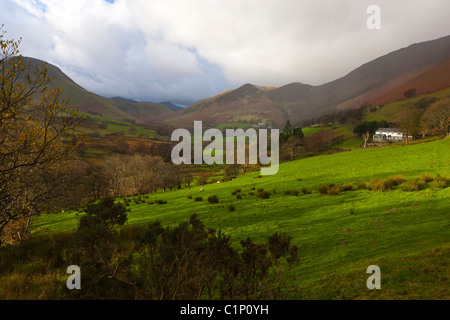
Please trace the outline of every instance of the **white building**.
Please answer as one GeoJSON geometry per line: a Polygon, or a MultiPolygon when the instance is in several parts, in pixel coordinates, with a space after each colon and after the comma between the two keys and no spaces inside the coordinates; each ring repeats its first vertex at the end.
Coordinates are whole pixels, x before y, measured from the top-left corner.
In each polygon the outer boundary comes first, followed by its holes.
{"type": "Polygon", "coordinates": [[[373,137],[373,141],[376,142],[400,142],[408,140],[409,141],[413,139],[410,135],[408,138],[404,137],[404,135],[401,129],[395,128],[381,128],[377,129],[373,137]]]}

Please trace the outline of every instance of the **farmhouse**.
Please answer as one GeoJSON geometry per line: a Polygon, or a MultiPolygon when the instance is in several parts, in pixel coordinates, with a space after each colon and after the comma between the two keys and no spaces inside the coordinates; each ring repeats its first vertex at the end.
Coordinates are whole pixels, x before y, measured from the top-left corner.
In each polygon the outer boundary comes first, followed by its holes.
{"type": "Polygon", "coordinates": [[[405,137],[401,129],[395,128],[380,128],[378,129],[377,129],[373,137],[373,141],[376,142],[396,142],[409,141],[413,139],[412,136],[409,136],[405,137]]]}

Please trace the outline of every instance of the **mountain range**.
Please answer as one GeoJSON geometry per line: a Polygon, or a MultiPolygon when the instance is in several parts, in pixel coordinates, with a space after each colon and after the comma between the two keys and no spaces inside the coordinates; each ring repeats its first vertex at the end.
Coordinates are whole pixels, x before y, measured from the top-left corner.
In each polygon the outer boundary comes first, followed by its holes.
{"type": "Polygon", "coordinates": [[[251,119],[261,122],[272,120],[277,127],[282,127],[288,118],[292,123],[317,117],[332,111],[337,111],[360,107],[362,105],[378,105],[403,99],[405,90],[416,89],[416,95],[428,93],[450,87],[450,35],[436,40],[415,44],[388,54],[365,64],[343,77],[323,85],[315,86],[299,83],[292,83],[279,87],[261,87],[250,84],[246,84],[234,90],[230,90],[211,98],[200,101],[182,110],[176,112],[163,115],[162,119],[178,125],[191,123],[195,120],[202,120],[212,126],[222,123],[233,123],[251,119]]]}
{"type": "MultiPolygon", "coordinates": [[[[333,111],[347,110],[364,105],[380,105],[403,99],[405,90],[414,89],[416,95],[434,92],[450,87],[450,35],[435,40],[414,44],[390,53],[367,63],[338,79],[321,85],[314,86],[297,82],[278,87],[268,86],[258,86],[248,83],[236,89],[228,90],[210,98],[201,100],[183,109],[169,102],[140,102],[119,97],[109,98],[103,97],[88,91],[77,84],[54,65],[48,64],[48,75],[54,77],[54,84],[63,87],[65,97],[69,98],[71,104],[78,105],[80,111],[99,115],[113,119],[133,121],[139,123],[156,123],[163,122],[182,127],[190,127],[195,120],[202,120],[207,127],[220,124],[246,122],[270,122],[277,127],[282,127],[287,119],[294,123],[320,116],[333,111]]],[[[42,63],[42,61],[26,57],[29,63],[42,63]]]]}

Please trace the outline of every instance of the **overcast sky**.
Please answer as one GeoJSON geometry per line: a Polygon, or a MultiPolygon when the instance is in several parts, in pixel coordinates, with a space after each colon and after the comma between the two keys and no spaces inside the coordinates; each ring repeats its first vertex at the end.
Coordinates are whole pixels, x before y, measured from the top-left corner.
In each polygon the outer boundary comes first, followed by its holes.
{"type": "Polygon", "coordinates": [[[185,105],[247,83],[276,86],[299,82],[315,85],[338,79],[363,64],[383,55],[414,43],[436,39],[450,34],[450,0],[209,0],[0,0],[0,24],[4,24],[8,40],[22,37],[21,54],[44,60],[57,66],[76,82],[88,90],[107,97],[120,96],[131,99],[150,101],[169,101],[185,105]],[[381,7],[381,30],[370,30],[365,23],[370,15],[366,11],[372,3],[381,7]]]}

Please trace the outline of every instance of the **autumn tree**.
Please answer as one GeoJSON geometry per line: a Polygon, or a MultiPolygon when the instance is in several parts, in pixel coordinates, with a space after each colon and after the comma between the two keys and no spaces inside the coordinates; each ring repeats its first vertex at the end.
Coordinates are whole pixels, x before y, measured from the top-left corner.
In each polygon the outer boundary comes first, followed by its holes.
{"type": "Polygon", "coordinates": [[[449,126],[450,112],[450,97],[446,97],[432,104],[425,112],[422,118],[422,125],[428,130],[435,134],[439,135],[446,136],[450,134],[449,126]]]}
{"type": "Polygon", "coordinates": [[[281,155],[282,159],[287,160],[292,160],[301,152],[305,149],[304,146],[303,139],[300,138],[293,135],[292,135],[287,138],[287,140],[282,144],[281,149],[281,155]]]}
{"type": "Polygon", "coordinates": [[[409,136],[416,137],[420,135],[421,131],[421,118],[423,113],[422,109],[414,109],[410,110],[406,110],[398,114],[398,123],[403,133],[407,137],[407,141],[409,136]]]}
{"type": "Polygon", "coordinates": [[[9,40],[4,39],[6,33],[1,26],[0,31],[0,245],[6,242],[6,230],[13,225],[25,226],[18,232],[25,232],[31,217],[44,211],[55,210],[65,198],[64,189],[65,177],[69,169],[68,162],[74,157],[73,153],[80,141],[79,136],[72,130],[80,123],[80,117],[76,108],[71,107],[67,99],[63,99],[63,90],[58,87],[51,89],[52,79],[47,76],[47,68],[45,64],[39,65],[32,65],[31,60],[23,58],[19,53],[18,49],[21,41],[9,40]]]}
{"type": "Polygon", "coordinates": [[[411,98],[416,95],[417,90],[414,88],[413,88],[406,90],[404,93],[404,97],[407,99],[411,98]]]}

